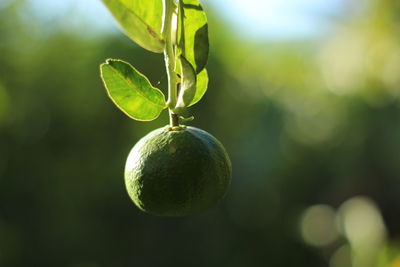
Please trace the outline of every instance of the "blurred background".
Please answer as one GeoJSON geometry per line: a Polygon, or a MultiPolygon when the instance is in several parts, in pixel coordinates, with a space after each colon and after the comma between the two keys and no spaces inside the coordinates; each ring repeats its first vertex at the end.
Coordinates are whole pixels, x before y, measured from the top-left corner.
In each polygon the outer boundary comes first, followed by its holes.
{"type": "Polygon", "coordinates": [[[107,97],[99,77],[99,65],[107,58],[123,58],[150,77],[152,83],[166,91],[166,78],[162,55],[149,53],[134,44],[120,32],[99,0],[0,0],[0,267],[44,266],[89,267],[172,266],[377,267],[400,267],[400,2],[387,0],[350,1],[346,0],[289,0],[203,1],[209,20],[211,51],[208,67],[210,79],[209,89],[203,100],[191,110],[196,118],[191,124],[210,132],[223,142],[233,161],[233,180],[225,199],[214,208],[198,215],[181,218],[161,218],[142,213],[131,202],[124,188],[123,171],[126,157],[133,145],[150,130],[166,125],[168,121],[166,111],[159,119],[147,123],[132,121],[118,110],[107,97]]]}

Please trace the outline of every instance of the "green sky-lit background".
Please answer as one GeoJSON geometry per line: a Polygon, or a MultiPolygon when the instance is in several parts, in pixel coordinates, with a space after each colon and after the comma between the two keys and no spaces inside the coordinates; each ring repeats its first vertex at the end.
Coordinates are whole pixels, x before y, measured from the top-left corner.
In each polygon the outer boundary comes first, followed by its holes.
{"type": "Polygon", "coordinates": [[[291,0],[203,1],[209,20],[211,51],[208,67],[210,82],[206,96],[190,110],[196,118],[191,124],[211,133],[223,142],[232,159],[233,167],[232,183],[224,200],[215,207],[199,215],[181,218],[160,218],[141,213],[131,202],[125,191],[123,177],[124,163],[131,147],[149,131],[168,124],[167,113],[152,122],[133,122],[117,109],[107,97],[99,77],[99,65],[107,58],[121,58],[131,63],[148,76],[153,84],[166,91],[166,78],[162,55],[149,53],[134,44],[120,32],[100,1],[1,0],[0,13],[0,266],[120,267],[143,266],[184,266],[363,267],[400,267],[400,261],[400,27],[400,3],[388,0],[344,1],[291,0]]]}

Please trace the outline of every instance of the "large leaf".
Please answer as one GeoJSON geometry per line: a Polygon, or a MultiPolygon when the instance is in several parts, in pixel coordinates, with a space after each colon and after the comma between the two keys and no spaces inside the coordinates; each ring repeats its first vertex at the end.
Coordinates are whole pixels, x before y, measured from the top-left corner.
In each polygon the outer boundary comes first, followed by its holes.
{"type": "Polygon", "coordinates": [[[158,89],[153,87],[147,78],[128,63],[121,60],[109,59],[106,62],[100,65],[101,77],[107,90],[109,96],[119,109],[123,111],[127,115],[132,118],[137,120],[146,121],[152,120],[158,117],[162,110],[167,107],[166,104],[164,94],[158,89]]]}
{"type": "Polygon", "coordinates": [[[196,75],[195,71],[190,63],[181,55],[180,58],[180,68],[182,73],[181,75],[181,79],[182,81],[180,85],[180,89],[177,102],[176,107],[181,108],[186,107],[190,104],[194,97],[196,92],[196,75]]]}
{"type": "Polygon", "coordinates": [[[209,51],[208,28],[207,19],[202,7],[198,0],[182,0],[179,8],[180,16],[180,32],[178,41],[181,52],[194,68],[196,73],[200,73],[204,68],[207,62],[209,51]]]}
{"type": "Polygon", "coordinates": [[[197,73],[196,84],[196,89],[195,94],[193,98],[188,106],[191,106],[197,103],[204,95],[207,89],[208,85],[208,80],[209,82],[207,70],[204,68],[198,75],[197,73]]]}
{"type": "Polygon", "coordinates": [[[153,52],[159,53],[163,52],[165,44],[161,33],[163,9],[162,0],[102,0],[114,17],[127,36],[144,48],[153,52]]]}

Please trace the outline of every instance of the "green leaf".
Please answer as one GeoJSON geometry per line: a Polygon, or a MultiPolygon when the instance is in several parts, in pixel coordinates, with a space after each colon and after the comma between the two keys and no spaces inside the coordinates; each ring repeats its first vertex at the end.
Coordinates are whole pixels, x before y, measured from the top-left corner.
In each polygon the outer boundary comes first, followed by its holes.
{"type": "Polygon", "coordinates": [[[102,0],[103,2],[110,11],[126,35],[140,46],[150,51],[158,53],[163,52],[165,44],[161,33],[163,10],[162,0],[102,0]]]}
{"type": "Polygon", "coordinates": [[[198,75],[197,73],[196,85],[196,89],[194,98],[192,100],[188,106],[191,106],[197,103],[204,95],[207,89],[208,85],[208,80],[209,82],[207,70],[204,68],[198,75]]]}
{"type": "Polygon", "coordinates": [[[181,108],[186,107],[190,104],[194,97],[196,92],[196,74],[194,69],[191,64],[187,61],[185,57],[181,55],[180,58],[180,68],[182,73],[181,76],[181,80],[180,89],[177,102],[176,107],[181,108]]]}
{"type": "Polygon", "coordinates": [[[180,32],[178,42],[181,52],[194,68],[197,74],[199,73],[204,69],[208,59],[209,50],[208,29],[207,19],[199,0],[181,0],[181,3],[179,7],[180,17],[180,32]]]}
{"type": "Polygon", "coordinates": [[[158,89],[153,87],[147,78],[128,63],[121,60],[109,59],[106,62],[100,65],[101,77],[106,88],[108,95],[117,107],[127,115],[135,120],[146,121],[154,120],[160,115],[161,111],[167,107],[164,94],[158,89]]]}

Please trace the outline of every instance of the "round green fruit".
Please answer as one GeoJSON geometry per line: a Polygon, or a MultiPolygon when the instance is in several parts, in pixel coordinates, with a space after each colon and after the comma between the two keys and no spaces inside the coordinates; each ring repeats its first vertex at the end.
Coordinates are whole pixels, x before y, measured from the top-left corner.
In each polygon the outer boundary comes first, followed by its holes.
{"type": "Polygon", "coordinates": [[[133,148],[128,157],[125,169],[125,182],[128,193],[135,204],[143,211],[160,216],[181,216],[190,215],[205,210],[218,202],[225,194],[231,178],[231,165],[230,160],[222,144],[214,137],[205,131],[197,128],[184,126],[171,128],[167,126],[154,130],[140,140],[133,148]]]}

